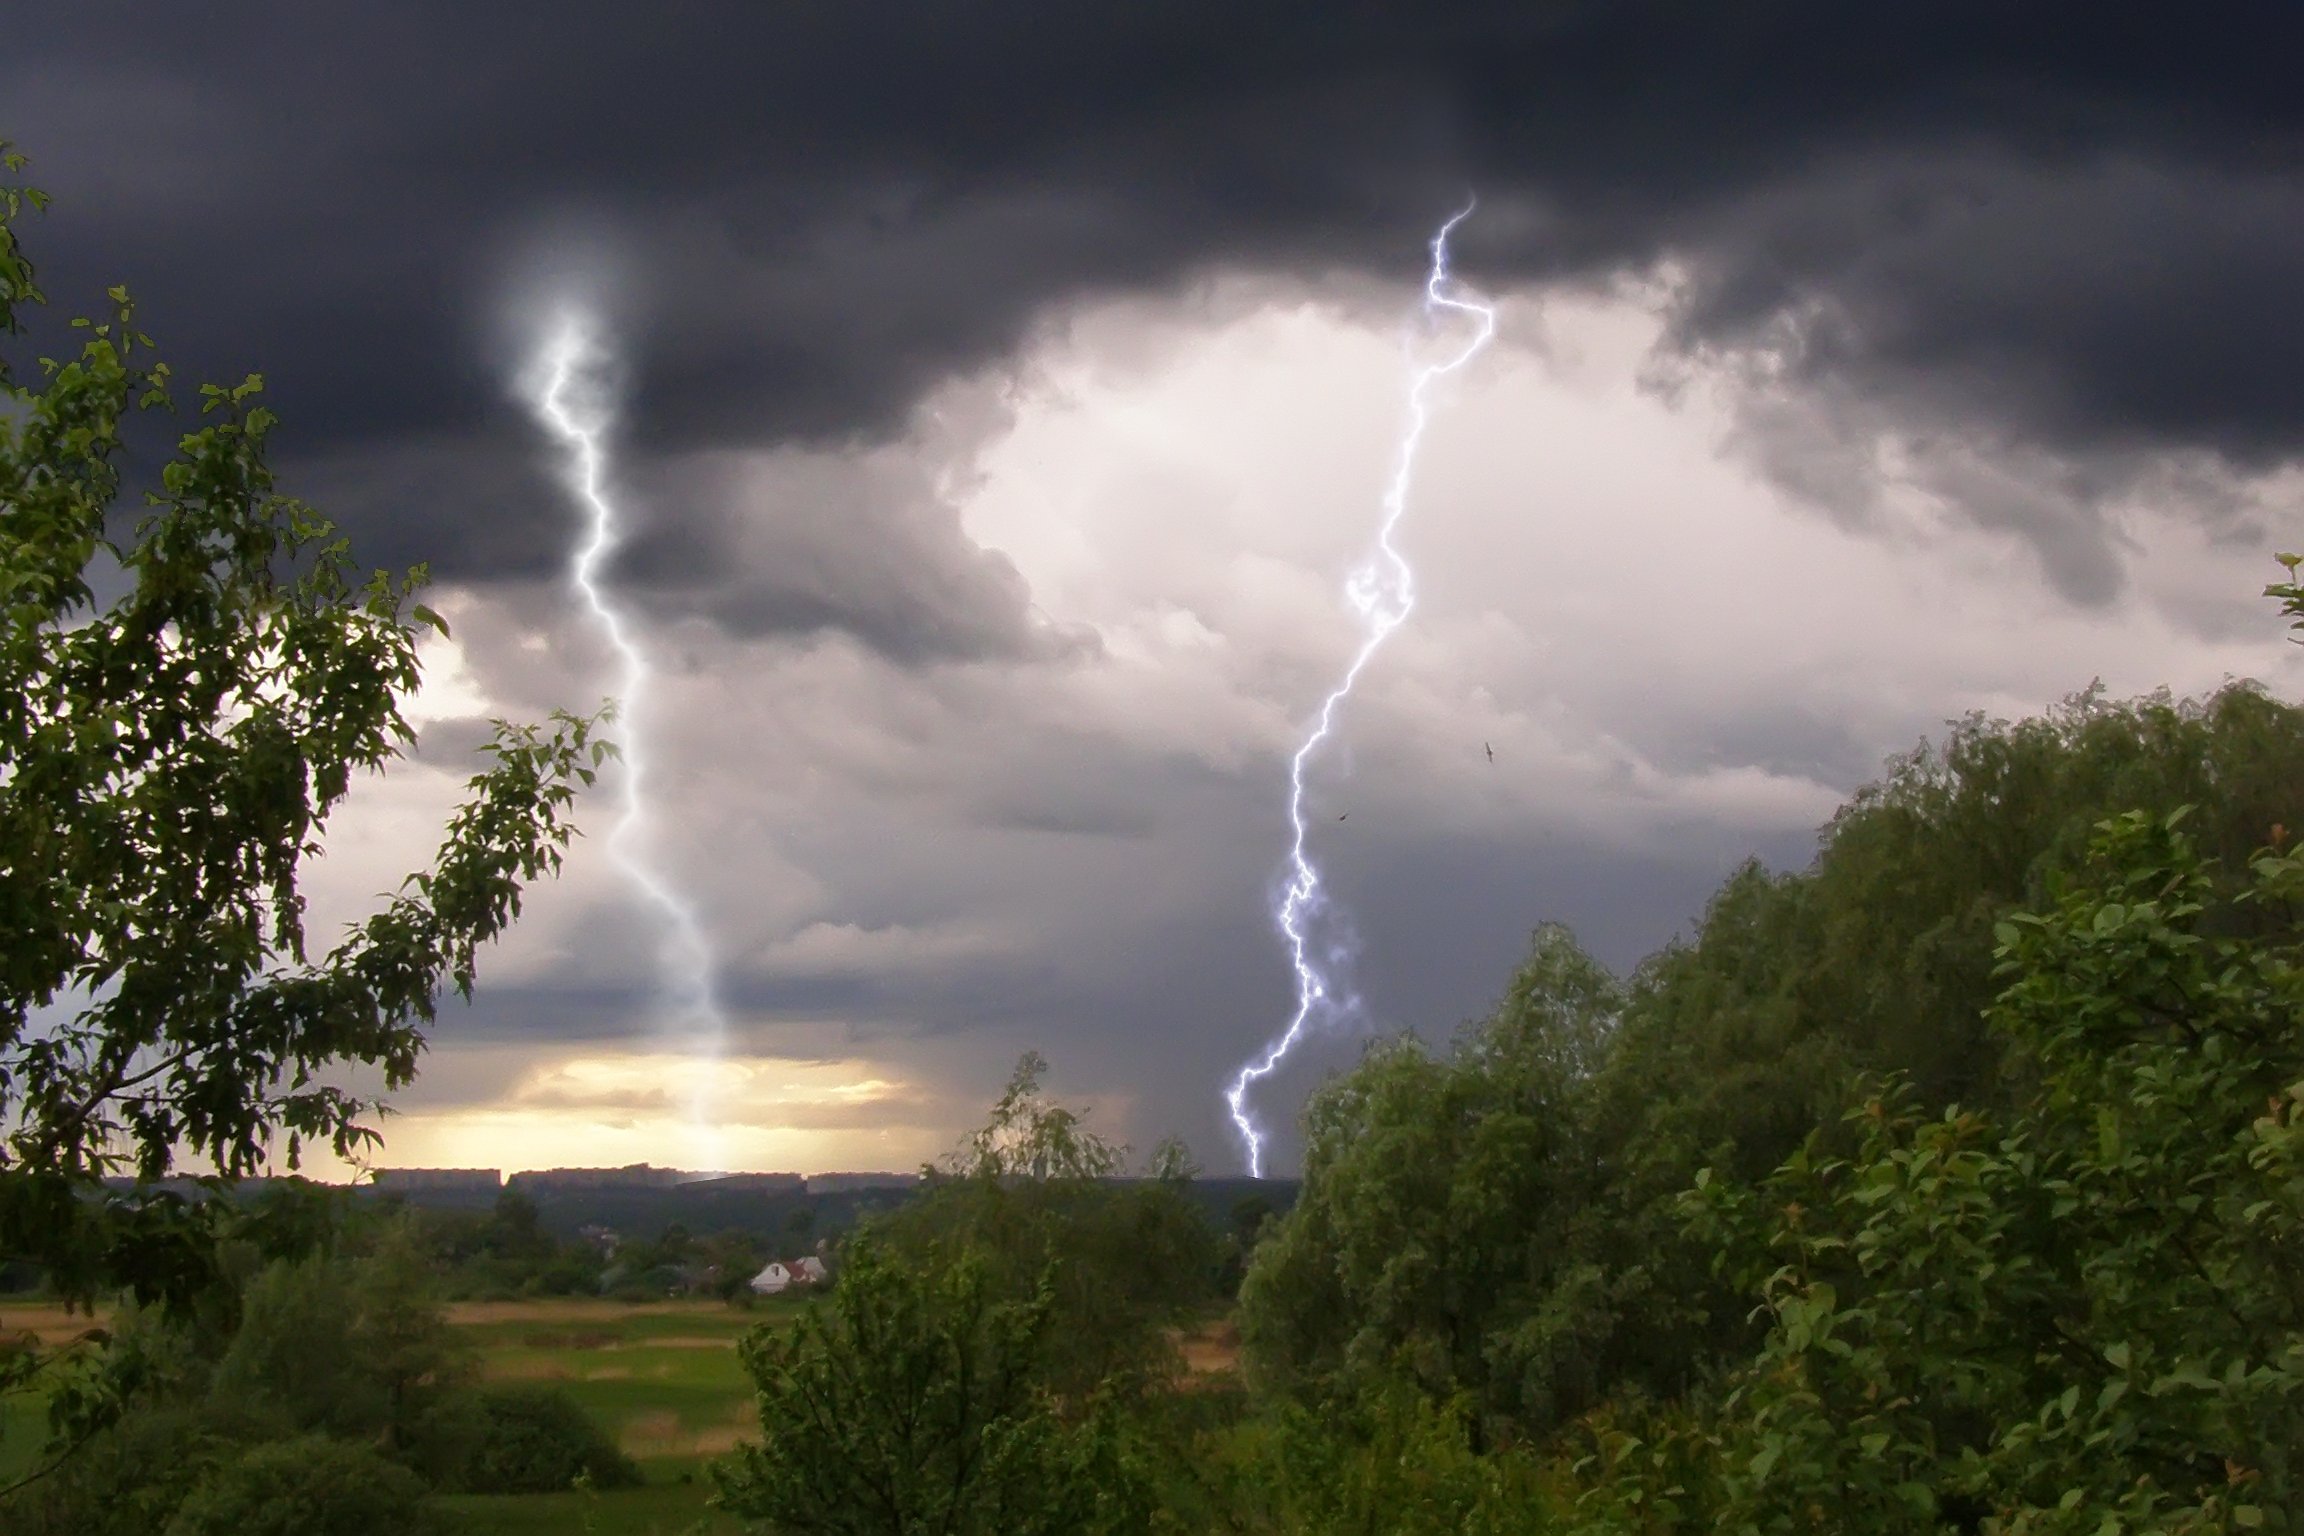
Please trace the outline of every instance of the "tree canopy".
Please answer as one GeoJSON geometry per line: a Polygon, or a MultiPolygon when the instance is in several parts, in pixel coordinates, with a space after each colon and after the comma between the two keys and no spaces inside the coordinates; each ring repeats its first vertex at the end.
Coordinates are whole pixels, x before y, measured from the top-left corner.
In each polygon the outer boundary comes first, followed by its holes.
{"type": "MultiPolygon", "coordinates": [[[[524,887],[555,872],[574,832],[572,804],[607,750],[592,721],[559,714],[544,727],[501,723],[429,863],[333,944],[310,939],[299,878],[360,778],[387,769],[415,741],[404,707],[420,681],[419,640],[447,626],[414,598],[425,572],[364,572],[321,514],[277,489],[267,454],[276,423],[257,377],[199,389],[197,413],[179,415],[176,384],[122,288],[101,317],[74,320],[77,350],[27,366],[14,352],[42,296],[19,227],[45,200],[18,181],[24,162],[0,144],[0,1264],[35,1265],[65,1297],[82,1301],[114,1289],[184,1308],[213,1284],[219,1236],[228,1225],[265,1242],[293,1239],[296,1228],[222,1200],[194,1201],[147,1187],[180,1163],[226,1182],[318,1145],[350,1158],[374,1141],[370,1101],[346,1085],[362,1069],[393,1091],[410,1081],[444,993],[471,994],[479,952],[518,915],[524,887]],[[103,1185],[113,1173],[145,1182],[127,1193],[103,1185]]],[[[118,1394],[100,1385],[50,1393],[58,1424],[97,1422],[118,1394]]],[[[24,1385],[47,1363],[31,1350],[0,1359],[0,1393],[24,1385]]]]}
{"type": "MultiPolygon", "coordinates": [[[[446,626],[413,598],[424,572],[359,574],[345,543],[314,509],[277,491],[266,453],[275,422],[256,378],[200,390],[200,409],[154,467],[129,445],[161,440],[175,413],[173,380],[120,288],[105,318],[81,321],[78,354],[26,370],[0,351],[0,1128],[0,1256],[32,1255],[69,1288],[114,1281],[167,1290],[168,1273],[122,1266],[148,1239],[89,1229],[88,1182],[116,1170],[154,1180],[188,1156],[231,1178],[317,1143],[351,1156],[374,1137],[340,1070],[379,1068],[387,1090],[409,1081],[443,991],[471,992],[478,952],[518,914],[523,885],[555,871],[573,830],[568,812],[604,748],[587,721],[561,716],[550,729],[503,724],[430,866],[414,872],[384,906],[326,949],[308,943],[298,877],[359,777],[388,767],[414,740],[402,707],[419,682],[418,639],[446,626]]],[[[15,227],[40,197],[13,184],[0,193],[0,337],[19,337],[26,309],[44,302],[15,227]]]]}
{"type": "Polygon", "coordinates": [[[2104,821],[2134,811],[2162,819],[2184,807],[2206,941],[2289,943],[2299,934],[2293,906],[2252,897],[2258,850],[2304,820],[2304,711],[2236,683],[2200,701],[2109,700],[2093,688],[2036,720],[1956,722],[1944,741],[1898,758],[1833,819],[1809,868],[1783,874],[1748,865],[1725,882],[1692,934],[1618,984],[1557,929],[1544,929],[1497,1009],[1438,1055],[1412,1035],[1379,1044],[1311,1101],[1304,1194],[1258,1249],[1241,1292],[1250,1367],[1269,1389],[1312,1403],[1402,1375],[1437,1401],[1469,1401],[1484,1438],[1542,1436],[1625,1394],[1677,1397],[1762,1342],[1750,1292],[1718,1270],[1713,1239],[1690,1228],[1680,1201],[1701,1169],[1720,1181],[1759,1183],[1817,1133],[1835,1156],[1853,1151],[1860,1129],[1840,1118],[1863,1074],[1894,1074],[1911,1112],[2012,1110],[2036,1090],[2045,1067],[1993,1023],[2003,925],[2018,912],[2051,908],[2088,867],[2104,821]]]}

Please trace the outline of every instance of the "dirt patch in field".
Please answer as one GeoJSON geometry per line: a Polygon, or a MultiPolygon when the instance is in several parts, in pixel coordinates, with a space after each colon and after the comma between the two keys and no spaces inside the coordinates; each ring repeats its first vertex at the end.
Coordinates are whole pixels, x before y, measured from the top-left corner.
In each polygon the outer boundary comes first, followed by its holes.
{"type": "Polygon", "coordinates": [[[543,1358],[505,1358],[497,1357],[484,1360],[481,1371],[484,1379],[495,1381],[563,1381],[575,1379],[575,1373],[565,1363],[543,1358]]]}
{"type": "Polygon", "coordinates": [[[1231,1322],[1222,1322],[1181,1334],[1177,1339],[1178,1348],[1188,1372],[1196,1376],[1237,1373],[1241,1350],[1239,1331],[1231,1322]]]}
{"type": "Polygon", "coordinates": [[[694,1432],[688,1438],[686,1453],[697,1455],[724,1455],[732,1451],[739,1445],[758,1438],[755,1426],[748,1424],[742,1427],[728,1426],[694,1432]]]}
{"type": "Polygon", "coordinates": [[[640,1347],[674,1349],[715,1350],[734,1350],[738,1341],[736,1336],[722,1337],[668,1336],[649,1338],[641,1342],[640,1347]]]}
{"type": "Polygon", "coordinates": [[[29,1335],[43,1348],[71,1342],[94,1330],[108,1327],[111,1320],[108,1310],[70,1311],[58,1303],[0,1304],[0,1340],[29,1335]]]}
{"type": "Polygon", "coordinates": [[[626,1341],[620,1333],[602,1331],[539,1331],[522,1335],[520,1344],[525,1348],[552,1350],[604,1350],[624,1347],[626,1341]]]}
{"type": "Polygon", "coordinates": [[[728,1318],[735,1314],[722,1303],[705,1301],[623,1302],[603,1299],[541,1298],[532,1300],[455,1302],[447,1307],[448,1321],[461,1326],[524,1322],[546,1324],[610,1323],[638,1317],[677,1316],[728,1318]]]}

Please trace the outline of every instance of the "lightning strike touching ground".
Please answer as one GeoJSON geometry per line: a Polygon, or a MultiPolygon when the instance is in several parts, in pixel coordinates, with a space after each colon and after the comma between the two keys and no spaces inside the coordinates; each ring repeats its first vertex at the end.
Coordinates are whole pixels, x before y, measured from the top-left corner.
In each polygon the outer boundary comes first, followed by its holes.
{"type": "Polygon", "coordinates": [[[1303,1034],[1317,1011],[1347,1006],[1331,976],[1348,958],[1349,940],[1338,939],[1325,959],[1313,953],[1313,926],[1330,911],[1318,870],[1306,851],[1305,767],[1332,732],[1338,709],[1375,653],[1414,607],[1413,570],[1392,540],[1407,506],[1418,448],[1429,419],[1429,392],[1437,381],[1465,366],[1492,339],[1495,311],[1453,279],[1448,262],[1448,237],[1474,209],[1470,202],[1442,225],[1430,244],[1431,263],[1424,289],[1424,313],[1431,322],[1452,316],[1472,321],[1471,338],[1441,361],[1417,367],[1409,381],[1407,422],[1382,510],[1375,555],[1350,575],[1346,598],[1362,622],[1365,638],[1337,686],[1324,698],[1314,726],[1291,759],[1289,813],[1293,836],[1288,865],[1290,874],[1274,913],[1296,976],[1297,1006],[1287,1025],[1258,1058],[1242,1066],[1225,1094],[1231,1117],[1245,1145],[1249,1176],[1260,1177],[1265,1136],[1247,1103],[1251,1086],[1274,1071],[1303,1034]]]}
{"type": "MultiPolygon", "coordinates": [[[[621,814],[606,843],[610,857],[662,920],[665,938],[658,959],[670,1008],[666,1032],[693,1062],[716,1063],[725,1049],[726,1022],[716,994],[714,957],[694,908],[666,871],[640,848],[646,820],[643,698],[651,679],[645,657],[600,582],[600,565],[621,539],[617,510],[608,487],[605,439],[612,417],[604,371],[607,360],[590,319],[571,311],[558,319],[532,376],[531,405],[537,418],[565,450],[565,480],[588,519],[584,539],[571,558],[570,579],[619,660],[613,701],[622,725],[621,814]]],[[[710,1087],[716,1074],[708,1070],[688,1074],[694,1086],[689,1102],[690,1166],[717,1171],[725,1166],[710,1087]]]]}

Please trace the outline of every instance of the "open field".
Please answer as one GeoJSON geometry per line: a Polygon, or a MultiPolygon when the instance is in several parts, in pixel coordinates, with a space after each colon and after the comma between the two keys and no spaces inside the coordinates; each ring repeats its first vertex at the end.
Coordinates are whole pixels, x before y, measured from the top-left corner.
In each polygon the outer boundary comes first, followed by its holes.
{"type": "MultiPolygon", "coordinates": [[[[799,1299],[766,1301],[747,1311],[716,1302],[619,1303],[586,1298],[453,1304],[449,1321],[473,1347],[482,1381],[549,1383],[563,1388],[640,1463],[646,1486],[614,1492],[516,1496],[454,1496],[439,1501],[471,1536],[558,1536],[562,1533],[626,1536],[736,1536],[740,1525],[709,1510],[708,1464],[757,1432],[749,1386],[737,1362],[735,1342],[753,1326],[789,1326],[810,1303],[799,1299]]],[[[0,1335],[34,1333],[46,1344],[65,1343],[104,1319],[29,1302],[0,1309],[0,1335]]],[[[1190,1377],[1204,1379],[1237,1370],[1239,1336],[1229,1322],[1212,1322],[1177,1338],[1190,1377]]],[[[30,1455],[41,1436],[42,1405],[17,1398],[0,1405],[0,1475],[12,1458],[30,1455]]]]}
{"type": "Polygon", "coordinates": [[[449,1309],[451,1320],[478,1351],[482,1380],[547,1382],[566,1389],[640,1463],[647,1486],[605,1493],[451,1498],[442,1501],[474,1536],[495,1536],[590,1531],[605,1536],[675,1536],[695,1529],[728,1534],[740,1529],[735,1521],[709,1517],[707,1464],[756,1432],[749,1386],[734,1353],[737,1339],[755,1325],[788,1325],[808,1303],[770,1300],[746,1311],[715,1302],[621,1303],[574,1299],[458,1304],[449,1309]]]}
{"type": "MultiPolygon", "coordinates": [[[[710,1515],[707,1464],[754,1431],[750,1391],[734,1352],[737,1339],[755,1325],[786,1326],[809,1304],[800,1300],[763,1302],[748,1311],[717,1302],[616,1303],[585,1298],[452,1305],[449,1320],[474,1348],[481,1380],[545,1382],[564,1388],[640,1463],[646,1486],[595,1494],[448,1497],[440,1501],[471,1536],[514,1536],[588,1532],[601,1536],[688,1536],[691,1532],[736,1533],[738,1523],[710,1515]]],[[[48,1346],[66,1343],[106,1320],[45,1303],[11,1303],[0,1309],[0,1337],[32,1335],[48,1346]]],[[[0,1481],[29,1464],[44,1436],[44,1403],[18,1396],[0,1401],[0,1481]]]]}
{"type": "MultiPolygon", "coordinates": [[[[66,1344],[109,1321],[106,1312],[69,1312],[59,1304],[48,1302],[0,1301],[0,1347],[28,1336],[44,1349],[66,1344]]],[[[8,1481],[33,1466],[46,1433],[46,1404],[43,1398],[20,1394],[0,1398],[0,1484],[8,1481]]]]}
{"type": "Polygon", "coordinates": [[[1241,1343],[1238,1327],[1227,1318],[1209,1322],[1195,1329],[1177,1334],[1177,1346],[1189,1379],[1205,1379],[1237,1373],[1240,1365],[1241,1343]]]}

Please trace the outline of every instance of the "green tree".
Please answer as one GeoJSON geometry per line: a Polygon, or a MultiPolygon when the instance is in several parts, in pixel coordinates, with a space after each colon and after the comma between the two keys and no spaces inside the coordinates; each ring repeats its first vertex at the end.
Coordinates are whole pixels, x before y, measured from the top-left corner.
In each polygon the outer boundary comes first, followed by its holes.
{"type": "Polygon", "coordinates": [[[402,1217],[370,1254],[340,1251],[266,1263],[252,1246],[235,1242],[220,1257],[220,1269],[243,1277],[210,1289],[189,1316],[157,1308],[128,1308],[115,1320],[104,1360],[133,1364],[114,1417],[38,1478],[0,1501],[0,1528],[35,1532],[148,1533],[165,1529],[187,1497],[215,1471],[239,1460],[253,1446],[323,1434],[396,1461],[424,1482],[453,1486],[486,1424],[467,1383],[471,1362],[436,1305],[402,1217]]]}
{"type": "Polygon", "coordinates": [[[740,1356],[757,1389],[762,1440],[714,1469],[722,1507],[796,1536],[1060,1536],[1131,1528],[1145,1517],[1143,1496],[1123,1475],[1095,1416],[1085,1425],[1070,1423],[1044,1383],[1053,1301],[1046,1289],[1023,1299],[1005,1298],[977,1258],[924,1268],[898,1263],[867,1236],[853,1245],[828,1308],[807,1312],[792,1329],[757,1328],[740,1344],[740,1356]]]}
{"type": "Polygon", "coordinates": [[[1252,1531],[1279,1536],[1328,1536],[1343,1531],[1365,1536],[1548,1536],[1560,1527],[1538,1457],[1518,1450],[1479,1452],[1473,1414],[1463,1402],[1435,1402],[1417,1387],[1395,1380],[1373,1384],[1349,1402],[1318,1410],[1285,1403],[1220,1432],[1203,1435],[1190,1453],[1193,1482],[1210,1486],[1216,1511],[1175,1529],[1252,1531]]]}
{"type": "Polygon", "coordinates": [[[1989,1020],[2028,1085],[2013,1109],[1929,1111],[1910,1085],[1892,1079],[1853,1111],[1854,1155],[1835,1158],[1821,1134],[1761,1186],[1708,1176],[1687,1203],[1693,1219],[1763,1295],[1770,1331],[1713,1413],[1608,1445],[1608,1473],[1591,1498],[1598,1525],[1653,1530],[1660,1502],[1689,1522],[1722,1529],[2055,1532],[2295,1529],[2304,1501],[2304,998],[2304,946],[2245,935],[2242,908],[2289,905],[2304,894],[2304,858],[2266,849],[2238,897],[2168,819],[2131,812],[2101,825],[2095,874],[1998,928],[2005,988],[1989,1020]]]}
{"type": "Polygon", "coordinates": [[[563,1388],[536,1385],[490,1387],[479,1396],[480,1424],[459,1484],[464,1490],[486,1494],[544,1493],[565,1490],[579,1483],[601,1489],[636,1485],[642,1480],[636,1465],[563,1388]]]}
{"type": "Polygon", "coordinates": [[[1155,1150],[1150,1179],[1120,1181],[1127,1152],[1088,1129],[1084,1113],[1055,1102],[1041,1086],[1046,1064],[1036,1053],[1024,1056],[993,1111],[919,1195],[873,1221],[867,1230],[891,1255],[912,1266],[933,1268],[964,1258],[983,1269],[996,1295],[1021,1302],[1045,1288],[1054,1319],[1039,1358],[1048,1386],[1077,1401],[1118,1378],[1164,1375],[1178,1366],[1170,1332],[1213,1302],[1222,1261],[1220,1239],[1188,1190],[1194,1170],[1181,1144],[1167,1141],[1155,1150]]]}
{"type": "MultiPolygon", "coordinates": [[[[1659,1109],[1635,1134],[1689,1147],[1699,1163],[1732,1138],[1740,1165],[1757,1177],[1791,1151],[1814,1124],[1830,1116],[1851,1071],[1904,1071],[1927,1102],[1982,1104],[2007,1086],[1984,1014],[1994,995],[1994,925],[2013,910],[2047,901],[2052,880],[2079,867],[2098,821],[2136,808],[2158,816],[2193,805],[2192,834],[2220,891],[2241,889],[2253,850],[2304,815],[2304,712],[2249,683],[2233,683],[2200,700],[2174,701],[2164,693],[2118,702],[2092,687],[2039,717],[2012,722],[1970,716],[1890,765],[1836,814],[1809,869],[1779,876],[1750,865],[1722,887],[1690,943],[1671,946],[1642,968],[1612,1071],[1623,1095],[1659,1109]]],[[[2287,914],[2242,908],[2219,914],[2238,931],[2273,933],[2289,925],[2287,914]]],[[[1676,1170],[1675,1188],[1698,1163],[1676,1170]]]]}
{"type": "Polygon", "coordinates": [[[41,1475],[0,1498],[0,1527],[13,1536],[149,1536],[162,1530],[194,1488],[239,1449],[196,1404],[155,1402],[145,1397],[85,1441],[72,1456],[48,1464],[41,1475]]]}
{"type": "MultiPolygon", "coordinates": [[[[1721,1283],[1679,1219],[1676,1202],[1700,1167],[1744,1184],[1762,1179],[1821,1125],[1833,1151],[1847,1153],[1856,1133],[1838,1123],[1852,1080],[1862,1073],[1902,1073],[1922,1108],[2008,1109],[2025,1093],[2030,1066],[2009,1060],[2006,1037],[1985,1022],[1995,993],[1995,926],[2013,912],[2042,904],[2081,866],[2097,823],[2136,807],[2160,817],[2193,803],[2191,829],[2212,889],[2228,897],[2248,884],[2250,855],[2281,827],[2304,825],[2304,711],[2239,682],[2200,700],[2107,700],[2094,688],[2033,720],[1957,722],[1943,741],[1900,758],[1837,813],[1808,869],[1782,874],[1747,865],[1721,887],[1689,942],[1670,946],[1635,973],[1620,1029],[1595,1083],[1593,1159],[1607,1172],[1589,1232],[1596,1263],[1636,1300],[1604,1319],[1602,1380],[1669,1397],[1756,1345],[1747,1299],[1721,1283]]],[[[2281,940],[2297,931],[2292,911],[2219,899],[2209,920],[2217,933],[2281,940]]]]}
{"type": "MultiPolygon", "coordinates": [[[[240,1218],[234,1202],[104,1190],[99,1176],[121,1170],[155,1180],[187,1155],[228,1180],[317,1142],[349,1156],[373,1142],[368,1102],[340,1085],[345,1068],[375,1069],[388,1091],[409,1082],[443,991],[470,993],[478,951],[516,917],[524,885],[555,871],[573,830],[567,814],[605,749],[588,722],[562,716],[551,729],[503,725],[430,865],[325,953],[307,947],[298,876],[357,777],[386,768],[414,738],[401,706],[419,680],[417,640],[441,621],[412,599],[423,574],[361,576],[326,520],[274,488],[260,380],[201,390],[201,405],[128,513],[123,447],[132,419],[172,413],[172,380],[119,288],[107,318],[82,322],[79,352],[25,373],[0,351],[0,1126],[0,1261],[37,1263],[72,1298],[118,1287],[178,1305],[210,1282],[219,1231],[240,1218]]],[[[13,183],[23,162],[6,154],[0,192],[0,340],[17,336],[25,309],[43,302],[16,226],[41,197],[13,183]]],[[[10,1363],[0,1389],[21,1385],[37,1361],[10,1363]]]]}
{"type": "Polygon", "coordinates": [[[449,1324],[407,1223],[394,1226],[374,1253],[356,1259],[334,1255],[277,1261],[250,1279],[243,1296],[239,1327],[217,1366],[210,1392],[210,1410],[244,1436],[273,1437],[317,1433],[369,1443],[438,1484],[455,1481],[478,1425],[479,1410],[471,1391],[477,1361],[449,1324]]]}
{"type": "Polygon", "coordinates": [[[1263,1386],[1319,1397],[1400,1375],[1441,1401],[1465,1394],[1480,1415],[1551,1421],[1582,1406],[1596,1390],[1588,1313],[1613,1307],[1618,1279],[1590,1263],[1579,1234],[1597,1183],[1588,1149],[1590,1084],[1625,1000],[1621,985],[1560,927],[1544,927],[1492,1016],[1465,1030],[1447,1055],[1435,1055],[1413,1036],[1382,1043],[1316,1096],[1306,1112],[1307,1149],[1303,1193],[1257,1248],[1240,1296],[1243,1333],[1253,1377],[1263,1386]]]}
{"type": "Polygon", "coordinates": [[[410,1472],[366,1448],[315,1435],[254,1446],[214,1469],[179,1507],[164,1536],[423,1536],[442,1527],[424,1506],[425,1486],[410,1472]]]}

